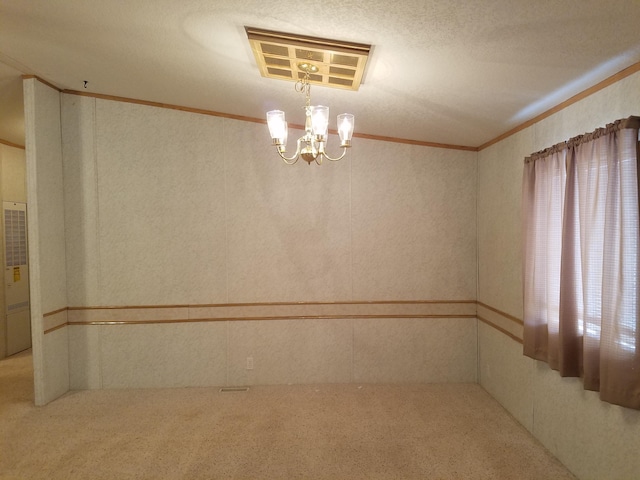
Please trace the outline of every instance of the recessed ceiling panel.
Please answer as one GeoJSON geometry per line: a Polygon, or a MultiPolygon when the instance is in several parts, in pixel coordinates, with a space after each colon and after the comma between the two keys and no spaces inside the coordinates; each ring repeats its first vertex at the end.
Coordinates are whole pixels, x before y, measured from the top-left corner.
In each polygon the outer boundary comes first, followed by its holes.
{"type": "Polygon", "coordinates": [[[247,27],[245,27],[250,44],[262,76],[284,80],[295,81],[304,77],[305,72],[300,69],[300,64],[311,63],[319,70],[310,75],[310,83],[344,89],[357,90],[362,82],[365,68],[371,46],[363,44],[296,35],[247,27]]]}

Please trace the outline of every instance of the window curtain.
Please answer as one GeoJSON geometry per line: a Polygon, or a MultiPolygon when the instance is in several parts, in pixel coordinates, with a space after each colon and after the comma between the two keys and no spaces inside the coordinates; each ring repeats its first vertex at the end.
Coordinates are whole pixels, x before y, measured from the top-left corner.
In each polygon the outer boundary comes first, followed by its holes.
{"type": "Polygon", "coordinates": [[[569,140],[526,158],[523,177],[523,221],[524,355],[546,362],[563,376],[581,377],[586,390],[599,391],[601,400],[640,410],[640,336],[638,315],[640,251],[638,173],[640,117],[629,117],[587,134],[569,140]]]}

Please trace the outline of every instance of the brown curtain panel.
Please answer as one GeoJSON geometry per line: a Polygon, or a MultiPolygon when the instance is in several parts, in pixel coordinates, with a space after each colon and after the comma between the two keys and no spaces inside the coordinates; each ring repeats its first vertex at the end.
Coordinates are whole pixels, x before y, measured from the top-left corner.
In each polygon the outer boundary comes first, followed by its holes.
{"type": "Polygon", "coordinates": [[[526,158],[523,179],[523,231],[524,355],[546,362],[563,376],[582,377],[585,389],[599,391],[601,400],[640,410],[640,335],[638,315],[640,252],[638,174],[640,117],[629,117],[587,134],[569,140],[526,158]]]}

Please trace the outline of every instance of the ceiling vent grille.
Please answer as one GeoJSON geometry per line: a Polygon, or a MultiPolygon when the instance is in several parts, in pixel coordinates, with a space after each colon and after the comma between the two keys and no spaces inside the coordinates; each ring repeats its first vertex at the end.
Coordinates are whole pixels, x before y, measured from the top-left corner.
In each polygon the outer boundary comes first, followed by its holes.
{"type": "Polygon", "coordinates": [[[245,27],[248,38],[258,66],[263,77],[292,81],[297,81],[305,76],[305,72],[299,68],[299,64],[311,63],[317,67],[318,71],[310,75],[309,79],[310,83],[331,87],[352,90],[357,90],[363,81],[364,72],[371,46],[369,45],[310,37],[245,27]]]}

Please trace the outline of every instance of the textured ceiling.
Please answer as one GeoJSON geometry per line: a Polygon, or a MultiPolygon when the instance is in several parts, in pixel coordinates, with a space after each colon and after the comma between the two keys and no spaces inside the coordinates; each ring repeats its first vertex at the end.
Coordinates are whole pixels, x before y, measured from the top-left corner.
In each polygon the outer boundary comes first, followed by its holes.
{"type": "Polygon", "coordinates": [[[83,90],[83,81],[88,81],[86,92],[133,98],[264,119],[264,112],[277,107],[286,111],[289,123],[302,123],[304,98],[294,91],[292,82],[261,78],[245,34],[244,26],[371,44],[373,48],[361,88],[356,92],[320,87],[312,88],[312,103],[330,105],[332,117],[345,111],[356,115],[356,132],[455,145],[479,146],[613,74],[640,61],[640,2],[636,0],[410,0],[309,1],[291,0],[138,0],[134,1],[100,0],[4,0],[0,1],[0,138],[24,145],[21,111],[20,74],[34,74],[62,89],[83,90]]]}

